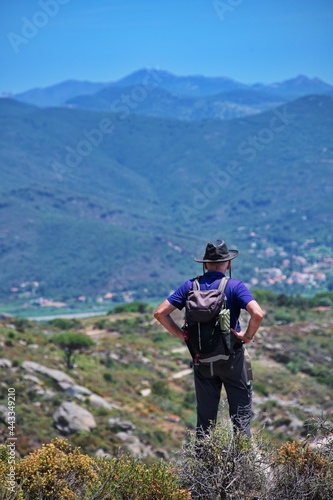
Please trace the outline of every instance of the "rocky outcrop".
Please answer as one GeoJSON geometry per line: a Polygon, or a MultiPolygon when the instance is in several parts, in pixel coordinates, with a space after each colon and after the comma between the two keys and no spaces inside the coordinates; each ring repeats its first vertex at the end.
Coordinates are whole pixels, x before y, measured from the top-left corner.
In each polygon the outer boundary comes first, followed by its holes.
{"type": "Polygon", "coordinates": [[[25,361],[21,364],[23,368],[30,372],[36,371],[45,375],[55,380],[61,389],[66,390],[67,388],[76,385],[73,379],[61,370],[53,369],[32,361],[25,361]]]}
{"type": "Polygon", "coordinates": [[[130,453],[135,457],[141,458],[154,457],[166,459],[168,458],[168,454],[166,450],[160,449],[153,450],[151,446],[143,443],[138,436],[137,436],[132,432],[136,430],[136,426],[130,421],[122,420],[119,418],[110,418],[108,421],[110,428],[115,434],[118,439],[124,443],[120,446],[123,450],[130,453]]]}
{"type": "Polygon", "coordinates": [[[136,429],[136,427],[132,422],[128,421],[122,420],[119,418],[110,418],[108,421],[111,430],[115,432],[121,431],[126,432],[132,431],[136,429]]]}
{"type": "Polygon", "coordinates": [[[0,405],[0,421],[1,421],[7,424],[8,422],[8,408],[6,406],[2,405],[0,405]]]}
{"type": "Polygon", "coordinates": [[[0,368],[10,368],[12,367],[12,363],[9,359],[1,358],[0,359],[0,368]]]}
{"type": "Polygon", "coordinates": [[[107,401],[102,397],[96,394],[92,393],[89,398],[90,402],[91,405],[95,408],[104,408],[108,410],[119,409],[121,408],[119,406],[114,404],[107,401]]]}
{"type": "Polygon", "coordinates": [[[130,432],[129,433],[125,432],[118,432],[116,435],[118,439],[120,439],[124,444],[122,448],[127,452],[131,453],[135,457],[146,458],[150,456],[154,456],[154,454],[151,447],[145,445],[141,442],[139,438],[130,432]]]}
{"type": "MultiPolygon", "coordinates": [[[[30,373],[35,371],[43,374],[49,377],[55,381],[61,389],[71,396],[84,401],[89,398],[91,405],[97,408],[102,407],[109,410],[116,409],[120,409],[120,407],[114,404],[108,402],[102,397],[94,393],[89,389],[83,386],[76,384],[73,378],[60,370],[50,368],[35,362],[29,361],[25,361],[21,366],[30,373]]],[[[2,360],[5,362],[10,360],[2,360]]]]}
{"type": "Polygon", "coordinates": [[[67,402],[69,401],[63,403],[53,415],[54,424],[57,429],[64,434],[71,434],[82,430],[89,431],[96,427],[96,422],[93,416],[89,411],[73,402],[67,402]]]}

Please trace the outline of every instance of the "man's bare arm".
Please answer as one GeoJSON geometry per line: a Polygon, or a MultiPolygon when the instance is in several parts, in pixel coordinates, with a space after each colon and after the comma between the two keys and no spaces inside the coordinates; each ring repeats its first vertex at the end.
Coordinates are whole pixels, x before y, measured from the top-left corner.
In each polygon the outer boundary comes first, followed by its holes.
{"type": "Polygon", "coordinates": [[[253,300],[247,304],[246,309],[250,315],[250,319],[246,331],[242,331],[238,332],[233,329],[231,330],[238,339],[242,341],[246,344],[250,342],[253,338],[257,331],[261,323],[264,316],[264,313],[257,301],[253,300]]]}
{"type": "Polygon", "coordinates": [[[176,324],[170,315],[176,308],[167,300],[163,301],[157,308],[154,313],[154,317],[159,321],[166,330],[174,336],[178,338],[183,342],[185,338],[184,335],[184,331],[176,324]]]}

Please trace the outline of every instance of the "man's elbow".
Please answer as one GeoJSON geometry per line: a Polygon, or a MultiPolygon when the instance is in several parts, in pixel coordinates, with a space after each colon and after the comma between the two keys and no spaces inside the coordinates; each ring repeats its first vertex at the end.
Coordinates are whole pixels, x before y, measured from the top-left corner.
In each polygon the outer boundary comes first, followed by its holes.
{"type": "Polygon", "coordinates": [[[256,320],[260,323],[261,323],[265,315],[264,311],[259,307],[254,313],[254,316],[256,320]]]}
{"type": "Polygon", "coordinates": [[[162,303],[160,306],[158,306],[154,312],[154,317],[157,321],[161,322],[162,319],[165,314],[165,308],[162,307],[162,303]]]}
{"type": "Polygon", "coordinates": [[[256,322],[260,324],[261,323],[263,319],[265,314],[260,305],[255,301],[251,301],[248,305],[247,309],[252,319],[256,321],[256,322]]]}
{"type": "Polygon", "coordinates": [[[160,321],[161,315],[161,314],[158,308],[154,311],[154,318],[158,321],[160,321]]]}

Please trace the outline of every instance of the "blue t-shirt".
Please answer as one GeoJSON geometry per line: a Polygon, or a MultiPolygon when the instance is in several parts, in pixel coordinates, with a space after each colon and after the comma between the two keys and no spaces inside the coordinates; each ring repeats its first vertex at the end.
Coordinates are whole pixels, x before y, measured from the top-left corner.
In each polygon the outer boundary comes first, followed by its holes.
{"type": "MultiPolygon", "coordinates": [[[[246,309],[247,304],[254,299],[247,287],[240,281],[235,279],[229,278],[225,291],[227,302],[227,308],[230,309],[230,326],[237,331],[241,330],[239,323],[240,309],[246,309]]],[[[173,293],[167,299],[173,306],[180,310],[185,306],[188,291],[192,289],[194,279],[186,281],[173,293]]],[[[219,272],[206,272],[199,280],[201,290],[217,289],[224,274],[219,272]]]]}

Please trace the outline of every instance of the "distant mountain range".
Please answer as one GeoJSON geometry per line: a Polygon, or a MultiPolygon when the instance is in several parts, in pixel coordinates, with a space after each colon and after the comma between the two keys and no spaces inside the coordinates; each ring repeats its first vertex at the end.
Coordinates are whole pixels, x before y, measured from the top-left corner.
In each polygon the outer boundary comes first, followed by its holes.
{"type": "Polygon", "coordinates": [[[207,118],[229,119],[258,113],[277,106],[296,98],[311,94],[329,94],[333,92],[333,86],[328,84],[317,78],[310,78],[301,75],[292,79],[268,85],[260,84],[247,85],[225,77],[183,76],[177,76],[165,71],[142,69],[131,74],[116,82],[104,83],[83,82],[72,80],[42,89],[35,89],[13,96],[16,100],[41,107],[68,106],[103,111],[126,112],[151,116],[155,116],[185,120],[199,120],[207,118]]]}
{"type": "MultiPolygon", "coordinates": [[[[201,271],[192,258],[201,254],[208,239],[224,237],[230,246],[237,246],[242,254],[234,264],[234,274],[252,286],[268,287],[288,293],[311,293],[333,287],[331,264],[332,224],[333,101],[331,96],[311,94],[254,115],[228,120],[205,119],[192,121],[133,114],[126,110],[116,113],[65,107],[40,108],[9,99],[0,99],[0,162],[1,176],[0,201],[0,298],[7,301],[20,297],[29,301],[39,296],[64,300],[84,295],[90,297],[109,292],[127,298],[162,298],[184,279],[201,271]]],[[[124,89],[135,88],[142,75],[134,74],[124,84],[124,89]]],[[[244,89],[228,90],[241,101],[244,89]]],[[[148,108],[148,91],[140,102],[148,108]]],[[[115,86],[112,99],[118,96],[115,86]]]]}
{"type": "Polygon", "coordinates": [[[154,88],[147,93],[145,99],[134,99],[141,87],[108,87],[95,94],[75,97],[67,101],[67,105],[78,108],[104,111],[119,112],[123,116],[128,113],[190,121],[209,118],[218,119],[230,119],[253,114],[273,108],[286,102],[285,98],[261,91],[241,89],[215,94],[205,97],[190,97],[181,95],[159,88],[154,88]]]}

